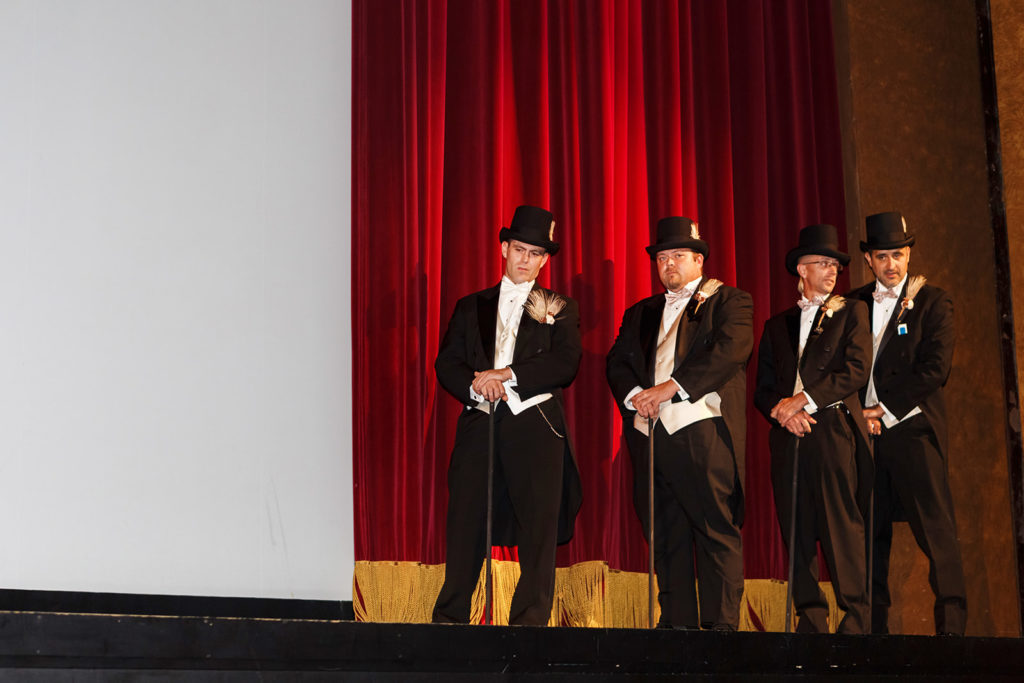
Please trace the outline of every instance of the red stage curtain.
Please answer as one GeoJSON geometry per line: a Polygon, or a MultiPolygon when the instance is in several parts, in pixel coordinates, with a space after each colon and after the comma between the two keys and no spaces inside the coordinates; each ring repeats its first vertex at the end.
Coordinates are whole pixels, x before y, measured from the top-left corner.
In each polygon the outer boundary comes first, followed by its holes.
{"type": "MultiPolygon", "coordinates": [[[[438,387],[432,370],[438,344],[457,298],[498,282],[501,262],[497,234],[519,203],[537,204],[553,210],[562,249],[541,275],[542,282],[576,298],[581,308],[584,353],[580,373],[565,398],[586,494],[573,541],[560,550],[560,565],[601,558],[616,568],[646,571],[646,545],[631,505],[631,477],[615,408],[604,378],[604,360],[626,306],[660,288],[646,252],[653,221],[670,214],[696,218],[711,248],[704,272],[753,293],[757,336],[767,316],[794,303],[795,283],[782,264],[802,225],[829,222],[846,231],[830,5],[827,1],[746,0],[737,2],[608,0],[354,0],[354,218],[353,222],[354,434],[356,557],[362,560],[444,561],[447,466],[459,405],[438,387]]],[[[785,559],[769,484],[766,422],[750,408],[747,462],[747,517],[744,529],[747,578],[785,577],[785,559]]]]}

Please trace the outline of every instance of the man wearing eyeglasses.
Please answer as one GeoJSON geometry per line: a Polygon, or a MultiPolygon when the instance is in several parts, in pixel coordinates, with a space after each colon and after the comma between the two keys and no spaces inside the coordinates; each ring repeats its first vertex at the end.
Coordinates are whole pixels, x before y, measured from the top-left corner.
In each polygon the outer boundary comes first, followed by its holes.
{"type": "Polygon", "coordinates": [[[841,633],[868,633],[869,623],[865,530],[873,472],[868,434],[858,392],[869,380],[871,341],[866,304],[858,299],[846,300],[832,293],[840,271],[851,258],[839,250],[837,231],[832,225],[812,225],[801,229],[798,246],[786,255],[786,270],[799,277],[800,298],[796,305],[767,320],[759,347],[755,406],[770,422],[771,475],[778,518],[789,551],[794,557],[793,601],[799,618],[797,632],[828,632],[828,604],[818,584],[817,541],[821,543],[838,605],[847,613],[835,630],[841,633]],[[795,536],[790,538],[794,494],[796,498],[795,536]],[[797,488],[793,490],[794,466],[797,470],[797,488]]]}
{"type": "Polygon", "coordinates": [[[749,294],[703,275],[709,245],[700,238],[696,223],[686,217],[667,217],[657,223],[655,243],[646,248],[667,291],[641,300],[624,313],[618,336],[607,357],[607,378],[624,422],[623,431],[630,452],[634,474],[634,504],[645,529],[649,528],[648,421],[654,419],[654,563],[659,586],[660,628],[737,630],[743,586],[742,536],[743,494],[746,412],[746,365],[752,349],[752,300],[749,294]]]}
{"type": "Polygon", "coordinates": [[[947,472],[948,439],[943,391],[951,369],[955,335],[952,300],[946,292],[926,283],[922,275],[907,275],[914,235],[907,233],[906,222],[899,212],[885,212],[866,217],[866,240],[859,245],[876,280],[851,292],[849,297],[863,300],[869,308],[872,329],[874,357],[871,380],[861,393],[870,432],[875,435],[876,478],[875,482],[872,632],[888,633],[888,609],[891,604],[888,577],[893,522],[907,520],[916,541],[930,562],[929,580],[935,597],[934,615],[937,634],[963,635],[967,611],[964,575],[947,472]]]}

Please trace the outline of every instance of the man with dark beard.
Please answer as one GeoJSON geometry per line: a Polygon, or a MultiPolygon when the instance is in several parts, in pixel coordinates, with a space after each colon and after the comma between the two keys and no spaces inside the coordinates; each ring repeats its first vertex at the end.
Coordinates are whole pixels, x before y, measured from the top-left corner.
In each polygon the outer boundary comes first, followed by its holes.
{"type": "Polygon", "coordinates": [[[738,627],[743,578],[741,535],[745,444],[745,369],[752,347],[752,301],[750,295],[702,274],[709,246],[700,237],[695,223],[686,217],[669,217],[658,221],[656,242],[646,248],[667,291],[642,300],[625,311],[618,336],[606,359],[607,378],[623,420],[623,429],[632,459],[634,475],[634,503],[645,529],[650,523],[648,512],[648,420],[654,420],[655,514],[654,550],[661,614],[658,627],[734,630],[738,627]]]}
{"type": "Polygon", "coordinates": [[[934,615],[937,634],[964,635],[967,608],[964,576],[947,470],[948,439],[943,391],[951,369],[955,335],[952,300],[946,292],[925,282],[923,275],[907,276],[914,236],[907,233],[905,220],[898,211],[869,215],[866,220],[867,239],[859,245],[876,280],[851,292],[849,296],[864,301],[870,311],[874,357],[871,380],[861,393],[870,431],[876,438],[875,518],[872,609],[872,632],[888,634],[888,609],[891,604],[888,577],[893,521],[905,519],[930,564],[929,579],[935,598],[934,615]]]}

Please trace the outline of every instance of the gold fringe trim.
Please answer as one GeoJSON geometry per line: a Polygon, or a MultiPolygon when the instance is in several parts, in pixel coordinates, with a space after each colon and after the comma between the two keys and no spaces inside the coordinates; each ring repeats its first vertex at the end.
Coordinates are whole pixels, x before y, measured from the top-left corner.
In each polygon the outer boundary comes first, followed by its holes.
{"type": "Polygon", "coordinates": [[[410,562],[357,562],[353,577],[353,607],[357,621],[381,622],[430,623],[434,603],[442,585],[444,576],[444,565],[427,565],[410,562]]]}
{"type": "MultiPolygon", "coordinates": [[[[508,625],[509,610],[516,585],[520,576],[520,568],[517,562],[492,560],[493,574],[493,620],[495,625],[508,625]]],[[[486,578],[483,566],[473,598],[471,610],[471,623],[479,623],[482,619],[485,609],[484,578],[486,578]]]]}
{"type": "MultiPolygon", "coordinates": [[[[554,598],[549,625],[577,627],[643,628],[648,626],[648,595],[647,574],[609,569],[604,561],[591,561],[556,569],[554,598]]],[[[445,565],[428,565],[412,562],[356,562],[353,580],[354,611],[357,621],[419,623],[430,623],[434,603],[443,582],[445,565]]],[[[786,583],[778,580],[758,579],[746,581],[740,609],[740,630],[784,631],[786,583]]],[[[493,564],[494,620],[496,624],[507,625],[510,603],[521,571],[517,562],[494,560],[493,564]]],[[[484,609],[484,574],[482,569],[472,600],[470,623],[482,623],[484,609]]],[[[830,629],[834,630],[844,614],[836,604],[831,584],[822,582],[821,587],[828,601],[830,629]]],[[[655,600],[655,623],[660,616],[660,610],[655,600]]]]}
{"type": "Polygon", "coordinates": [[[569,567],[556,569],[555,595],[551,618],[548,624],[576,627],[603,627],[606,622],[606,592],[608,568],[606,562],[596,561],[575,564],[569,567]]]}
{"type": "Polygon", "coordinates": [[[758,631],[758,621],[762,630],[780,632],[785,631],[785,608],[786,582],[777,580],[745,581],[744,595],[741,604],[739,629],[745,631],[758,631]]]}
{"type": "MultiPolygon", "coordinates": [[[[647,573],[630,572],[608,569],[606,587],[607,588],[606,599],[608,622],[606,626],[614,628],[647,628],[649,623],[648,618],[649,592],[647,573]]],[[[657,583],[655,579],[654,623],[660,618],[660,608],[657,602],[657,583]]]]}

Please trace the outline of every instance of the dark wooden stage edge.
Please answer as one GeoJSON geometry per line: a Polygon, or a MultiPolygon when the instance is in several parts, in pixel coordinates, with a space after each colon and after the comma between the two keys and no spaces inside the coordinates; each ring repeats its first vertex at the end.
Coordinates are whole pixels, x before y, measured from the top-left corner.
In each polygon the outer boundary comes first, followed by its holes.
{"type": "Polygon", "coordinates": [[[354,620],[352,601],[345,601],[173,595],[0,589],[0,612],[31,612],[176,616],[199,615],[221,617],[329,620],[354,620]]]}
{"type": "Polygon", "coordinates": [[[365,623],[334,621],[208,617],[160,617],[4,612],[0,614],[0,680],[39,681],[415,681],[438,680],[474,681],[541,680],[557,681],[702,680],[739,681],[808,681],[825,675],[843,681],[874,681],[884,677],[929,681],[1024,681],[1024,649],[1018,639],[899,636],[860,636],[693,632],[657,630],[460,626],[365,623]]]}

